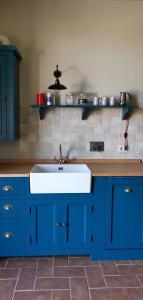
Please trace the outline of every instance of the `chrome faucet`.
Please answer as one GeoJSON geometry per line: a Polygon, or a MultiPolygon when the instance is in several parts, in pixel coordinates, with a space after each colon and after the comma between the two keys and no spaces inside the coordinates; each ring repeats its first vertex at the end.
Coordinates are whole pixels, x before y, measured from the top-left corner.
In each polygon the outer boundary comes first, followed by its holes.
{"type": "Polygon", "coordinates": [[[67,156],[66,157],[62,157],[62,146],[60,143],[59,148],[59,158],[55,157],[54,158],[58,164],[62,164],[68,162],[68,160],[69,160],[67,156]]]}

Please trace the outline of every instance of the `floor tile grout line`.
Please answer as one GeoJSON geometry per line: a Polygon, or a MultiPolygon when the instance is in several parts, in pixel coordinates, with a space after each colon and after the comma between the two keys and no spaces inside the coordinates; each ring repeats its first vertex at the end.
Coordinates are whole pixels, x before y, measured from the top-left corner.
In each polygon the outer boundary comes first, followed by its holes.
{"type": "Polygon", "coordinates": [[[86,270],[86,266],[84,267],[85,271],[85,277],[87,282],[87,286],[89,298],[91,300],[91,296],[89,287],[89,283],[87,274],[86,270]]]}
{"type": "Polygon", "coordinates": [[[16,288],[20,277],[21,269],[20,267],[17,279],[15,285],[12,298],[11,300],[13,300],[15,296],[16,288]]]}
{"type": "Polygon", "coordinates": [[[100,260],[99,263],[99,265],[103,278],[106,288],[107,286],[107,285],[104,275],[101,264],[100,260]]]}
{"type": "Polygon", "coordinates": [[[134,277],[138,276],[143,275],[143,274],[120,274],[110,275],[106,274],[108,275],[105,274],[104,276],[109,277],[126,277],[124,276],[129,277],[134,277]]]}
{"type": "Polygon", "coordinates": [[[69,276],[69,284],[70,296],[70,300],[72,300],[71,289],[71,278],[69,276]]]}
{"type": "Polygon", "coordinates": [[[143,287],[142,283],[139,277],[140,275],[137,274],[136,277],[140,284],[143,289],[143,287]]]}
{"type": "MultiPolygon", "coordinates": [[[[69,276],[40,276],[36,276],[37,279],[56,279],[54,278],[58,279],[62,278],[63,279],[69,278],[69,276]]],[[[81,276],[70,276],[72,278],[85,278],[85,275],[81,276]]]]}
{"type": "Polygon", "coordinates": [[[52,268],[51,266],[52,270],[52,277],[54,277],[54,273],[55,263],[55,257],[53,255],[52,262],[52,268]]]}
{"type": "Polygon", "coordinates": [[[142,287],[140,286],[128,286],[122,287],[124,286],[117,286],[119,287],[115,286],[117,287],[111,286],[105,286],[103,287],[98,287],[94,288],[96,287],[91,287],[90,290],[97,290],[95,289],[99,290],[102,289],[100,290],[105,289],[105,290],[108,289],[138,289],[142,287]]]}
{"type": "Polygon", "coordinates": [[[118,266],[114,261],[114,264],[117,270],[118,274],[120,274],[118,267],[118,266]]]}
{"type": "Polygon", "coordinates": [[[33,290],[32,288],[33,292],[35,290],[36,278],[37,271],[39,264],[39,258],[36,264],[35,276],[33,284],[33,290]]]}
{"type": "Polygon", "coordinates": [[[61,289],[57,288],[59,289],[53,288],[54,289],[48,288],[50,289],[46,288],[48,289],[38,289],[34,290],[28,289],[20,290],[16,290],[17,293],[24,292],[34,292],[37,293],[35,292],[48,291],[69,291],[69,289],[61,289]]]}
{"type": "Polygon", "coordinates": [[[127,299],[131,300],[131,299],[129,295],[126,288],[123,288],[124,292],[124,294],[129,298],[127,299]]]}
{"type": "Polygon", "coordinates": [[[5,264],[4,269],[6,269],[8,261],[8,259],[7,257],[5,264]]]}
{"type": "Polygon", "coordinates": [[[10,278],[12,277],[8,277],[6,278],[0,278],[0,281],[13,280],[17,280],[17,277],[14,277],[10,278]]]}

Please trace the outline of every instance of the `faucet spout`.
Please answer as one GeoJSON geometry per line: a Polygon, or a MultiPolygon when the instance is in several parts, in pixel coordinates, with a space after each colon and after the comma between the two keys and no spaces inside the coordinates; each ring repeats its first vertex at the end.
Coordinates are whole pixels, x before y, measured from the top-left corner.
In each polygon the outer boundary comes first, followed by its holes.
{"type": "Polygon", "coordinates": [[[63,157],[62,154],[62,146],[60,143],[59,148],[59,158],[55,157],[54,158],[58,164],[62,164],[68,162],[69,158],[68,160],[68,157],[63,157]]]}
{"type": "Polygon", "coordinates": [[[61,161],[62,157],[62,145],[60,143],[59,147],[60,159],[61,161]]]}

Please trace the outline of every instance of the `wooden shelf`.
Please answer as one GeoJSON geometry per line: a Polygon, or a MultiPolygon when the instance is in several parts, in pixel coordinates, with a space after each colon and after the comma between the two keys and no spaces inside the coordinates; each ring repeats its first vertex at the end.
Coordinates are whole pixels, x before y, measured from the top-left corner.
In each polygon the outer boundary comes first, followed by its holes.
{"type": "Polygon", "coordinates": [[[34,104],[36,105],[31,105],[32,108],[35,108],[40,118],[40,120],[43,120],[45,116],[45,112],[48,110],[58,108],[66,108],[70,109],[73,108],[77,108],[81,109],[82,113],[82,120],[86,120],[90,112],[91,111],[101,109],[105,109],[103,108],[110,109],[117,109],[121,108],[122,110],[122,120],[126,120],[129,116],[133,109],[137,108],[137,106],[135,105],[127,105],[119,106],[121,105],[111,106],[97,106],[90,104],[72,105],[47,105],[38,105],[34,104]]]}

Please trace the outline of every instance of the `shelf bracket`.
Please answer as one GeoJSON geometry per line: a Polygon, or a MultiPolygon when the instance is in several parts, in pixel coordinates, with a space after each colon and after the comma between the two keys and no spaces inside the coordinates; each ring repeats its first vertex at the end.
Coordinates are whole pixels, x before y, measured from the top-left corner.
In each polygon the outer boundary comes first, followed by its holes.
{"type": "Polygon", "coordinates": [[[86,108],[82,108],[82,120],[86,120],[88,116],[88,109],[86,108]]]}
{"type": "Polygon", "coordinates": [[[128,106],[123,106],[122,111],[122,120],[125,120],[129,118],[129,114],[132,112],[132,108],[128,106]]]}
{"type": "Polygon", "coordinates": [[[36,112],[37,110],[38,115],[40,118],[40,120],[43,120],[45,116],[45,108],[43,107],[36,107],[36,112]]]}

